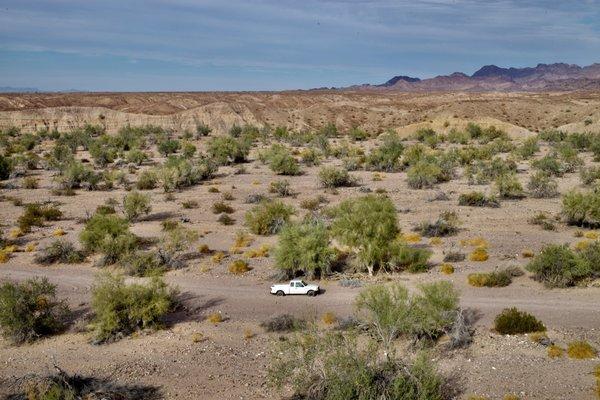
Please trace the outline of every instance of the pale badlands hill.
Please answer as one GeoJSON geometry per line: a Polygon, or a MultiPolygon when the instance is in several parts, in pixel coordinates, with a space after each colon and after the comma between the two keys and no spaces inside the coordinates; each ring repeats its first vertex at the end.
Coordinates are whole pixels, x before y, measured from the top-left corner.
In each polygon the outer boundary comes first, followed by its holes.
{"type": "Polygon", "coordinates": [[[512,134],[556,128],[571,130],[599,130],[600,92],[513,93],[408,93],[365,91],[298,91],[294,92],[188,93],[118,93],[0,94],[0,128],[15,126],[29,132],[44,127],[66,130],[88,123],[104,125],[110,133],[125,125],[153,124],[176,130],[194,129],[201,122],[209,125],[217,132],[225,131],[234,124],[285,126],[298,130],[314,129],[331,122],[343,130],[356,126],[375,132],[392,128],[401,131],[412,131],[415,125],[430,125],[442,131],[448,127],[456,127],[470,120],[502,127],[512,134]]]}

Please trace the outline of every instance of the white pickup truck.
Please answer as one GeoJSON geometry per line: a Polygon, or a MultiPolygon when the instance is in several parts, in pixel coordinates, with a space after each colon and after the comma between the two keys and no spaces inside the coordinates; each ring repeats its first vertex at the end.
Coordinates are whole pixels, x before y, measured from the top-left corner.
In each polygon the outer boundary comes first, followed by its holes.
{"type": "Polygon", "coordinates": [[[314,296],[318,294],[320,290],[318,285],[311,284],[307,284],[301,280],[292,280],[286,284],[280,284],[272,285],[270,293],[278,296],[293,295],[303,295],[314,296]]]}

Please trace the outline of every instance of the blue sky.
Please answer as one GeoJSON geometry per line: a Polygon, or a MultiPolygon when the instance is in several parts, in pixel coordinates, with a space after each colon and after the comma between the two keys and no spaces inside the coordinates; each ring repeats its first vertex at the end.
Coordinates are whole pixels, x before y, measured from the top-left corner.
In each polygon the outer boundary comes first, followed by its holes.
{"type": "Polygon", "coordinates": [[[459,71],[471,73],[486,63],[504,66],[532,66],[538,63],[565,62],[586,65],[600,61],[600,0],[545,1],[537,0],[430,0],[426,1],[408,0],[261,0],[133,0],[0,0],[0,86],[35,87],[45,90],[75,89],[117,91],[254,90],[274,90],[384,82],[394,75],[427,77],[459,71]]]}

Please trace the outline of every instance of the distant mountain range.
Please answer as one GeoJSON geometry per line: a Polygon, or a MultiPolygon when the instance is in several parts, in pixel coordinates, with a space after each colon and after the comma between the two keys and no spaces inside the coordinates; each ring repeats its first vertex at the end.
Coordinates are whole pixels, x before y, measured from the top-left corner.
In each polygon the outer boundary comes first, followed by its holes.
{"type": "Polygon", "coordinates": [[[3,86],[5,87],[0,86],[0,93],[33,93],[40,92],[40,90],[36,88],[24,87],[17,87],[3,86]]]}
{"type": "Polygon", "coordinates": [[[484,66],[470,76],[461,72],[424,79],[406,76],[396,76],[382,84],[369,84],[357,85],[338,89],[347,90],[377,90],[413,92],[450,91],[472,91],[476,92],[495,91],[559,91],[582,90],[600,90],[600,62],[584,67],[572,64],[556,63],[554,64],[539,64],[535,67],[517,68],[504,68],[493,65],[484,66]]]}

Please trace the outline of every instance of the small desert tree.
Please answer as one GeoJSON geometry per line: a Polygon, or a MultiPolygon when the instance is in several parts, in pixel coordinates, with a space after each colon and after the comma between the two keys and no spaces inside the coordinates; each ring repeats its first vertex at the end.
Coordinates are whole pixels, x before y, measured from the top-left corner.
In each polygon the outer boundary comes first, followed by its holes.
{"type": "Polygon", "coordinates": [[[368,195],[362,197],[346,200],[342,202],[334,212],[334,220],[331,228],[333,234],[341,243],[353,247],[362,266],[363,265],[372,276],[376,268],[384,266],[392,255],[395,239],[400,231],[397,221],[395,207],[389,198],[382,196],[368,195]]]}
{"type": "Polygon", "coordinates": [[[323,223],[318,222],[314,223],[287,224],[280,233],[278,246],[275,253],[276,265],[277,267],[292,276],[297,272],[302,272],[310,277],[317,275],[325,275],[329,273],[331,268],[331,264],[335,257],[334,251],[329,246],[329,236],[326,228],[323,223]]]}

